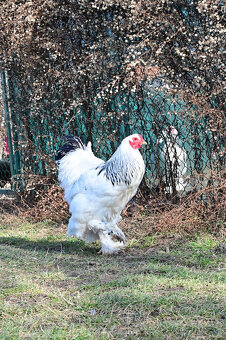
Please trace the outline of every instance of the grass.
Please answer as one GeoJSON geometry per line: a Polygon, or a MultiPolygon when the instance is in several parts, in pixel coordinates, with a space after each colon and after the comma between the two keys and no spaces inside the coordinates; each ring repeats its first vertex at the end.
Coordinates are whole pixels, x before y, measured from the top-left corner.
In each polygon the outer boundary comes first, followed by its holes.
{"type": "Polygon", "coordinates": [[[3,220],[0,224],[0,284],[1,288],[0,299],[0,338],[5,340],[28,339],[175,339],[224,339],[225,273],[223,266],[225,258],[225,249],[221,240],[210,234],[195,235],[188,237],[154,235],[132,239],[124,254],[105,256],[97,255],[99,244],[86,244],[75,239],[68,240],[66,236],[66,227],[49,222],[33,224],[16,221],[8,223],[3,220]]]}

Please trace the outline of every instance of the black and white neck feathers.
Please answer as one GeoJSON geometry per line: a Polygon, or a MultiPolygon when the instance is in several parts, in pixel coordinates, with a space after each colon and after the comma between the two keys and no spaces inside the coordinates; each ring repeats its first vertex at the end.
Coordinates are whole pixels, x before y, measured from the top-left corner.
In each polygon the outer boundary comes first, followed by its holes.
{"type": "Polygon", "coordinates": [[[103,164],[99,165],[97,169],[99,170],[98,174],[99,176],[102,172],[110,182],[111,181],[112,185],[126,184],[128,186],[139,181],[139,179],[143,177],[145,169],[144,161],[140,153],[137,149],[133,149],[129,144],[128,140],[124,140],[109,160],[103,164]]]}

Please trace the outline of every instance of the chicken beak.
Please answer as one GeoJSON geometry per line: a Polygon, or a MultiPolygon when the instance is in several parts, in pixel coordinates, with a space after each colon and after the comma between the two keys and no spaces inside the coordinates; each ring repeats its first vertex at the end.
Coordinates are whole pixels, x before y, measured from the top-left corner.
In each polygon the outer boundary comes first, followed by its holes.
{"type": "Polygon", "coordinates": [[[143,140],[141,143],[141,145],[147,145],[147,142],[143,140]]]}

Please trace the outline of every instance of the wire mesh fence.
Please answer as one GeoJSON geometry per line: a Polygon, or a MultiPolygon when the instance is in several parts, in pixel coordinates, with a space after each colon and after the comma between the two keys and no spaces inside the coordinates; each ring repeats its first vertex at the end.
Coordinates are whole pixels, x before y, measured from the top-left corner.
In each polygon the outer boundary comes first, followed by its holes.
{"type": "MultiPolygon", "coordinates": [[[[200,192],[198,201],[216,203],[223,191],[222,182],[224,178],[224,88],[222,39],[223,35],[223,4],[219,1],[202,1],[198,3],[191,1],[104,1],[66,1],[61,4],[50,1],[42,2],[22,2],[13,7],[13,1],[5,2],[2,12],[3,31],[1,60],[2,78],[2,123],[1,138],[9,144],[8,159],[1,158],[0,178],[3,188],[9,185],[28,198],[26,205],[38,204],[39,208],[62,204],[62,194],[58,190],[55,152],[64,141],[64,135],[79,135],[85,143],[91,140],[94,153],[105,160],[110,157],[124,137],[135,132],[141,133],[148,144],[143,154],[146,166],[145,179],[141,189],[162,202],[183,199],[200,192]],[[15,16],[6,17],[12,10],[15,16]]],[[[1,150],[7,146],[1,145],[1,150]]]]}

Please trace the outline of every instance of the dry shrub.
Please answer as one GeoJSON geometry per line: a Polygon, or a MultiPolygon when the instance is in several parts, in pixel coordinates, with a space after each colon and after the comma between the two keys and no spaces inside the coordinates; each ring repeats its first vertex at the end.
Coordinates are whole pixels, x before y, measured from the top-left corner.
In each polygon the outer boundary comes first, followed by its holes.
{"type": "Polygon", "coordinates": [[[14,192],[14,195],[10,197],[5,195],[0,196],[0,219],[1,219],[7,222],[12,222],[14,218],[18,218],[23,221],[24,220],[35,222],[50,220],[57,222],[64,222],[68,220],[69,215],[68,210],[68,206],[63,197],[63,190],[55,182],[54,178],[28,174],[23,176],[24,190],[18,192],[14,192]]]}
{"type": "Polygon", "coordinates": [[[174,233],[183,235],[186,234],[193,234],[202,231],[212,232],[226,237],[225,228],[225,206],[226,180],[222,178],[219,182],[217,187],[213,185],[207,188],[198,191],[178,200],[174,197],[171,201],[161,200],[160,197],[146,197],[140,196],[132,205],[128,205],[123,214],[124,215],[123,228],[130,238],[151,235],[158,233],[165,234],[174,233]]]}
{"type": "Polygon", "coordinates": [[[45,176],[27,175],[22,179],[25,184],[25,190],[18,194],[17,201],[14,203],[18,211],[18,215],[24,217],[29,220],[33,221],[37,221],[50,220],[57,222],[64,222],[68,220],[69,215],[68,210],[68,206],[64,199],[63,195],[63,191],[56,182],[54,178],[45,176]]]}
{"type": "MultiPolygon", "coordinates": [[[[184,198],[178,198],[174,197],[170,200],[163,199],[160,195],[151,196],[147,191],[145,193],[144,186],[138,193],[135,199],[127,205],[122,214],[123,218],[121,226],[129,238],[140,237],[157,233],[167,233],[192,234],[201,231],[209,231],[218,234],[225,235],[224,225],[225,217],[225,199],[226,179],[219,179],[217,186],[213,185],[191,194],[184,198]]],[[[70,216],[68,206],[63,197],[63,191],[58,184],[51,184],[43,177],[43,182],[35,193],[32,191],[20,196],[20,198],[10,203],[10,209],[7,200],[1,210],[6,212],[4,219],[12,220],[16,215],[21,218],[34,222],[49,220],[59,223],[67,223],[70,216]]]]}
{"type": "Polygon", "coordinates": [[[30,219],[36,221],[51,220],[57,222],[66,222],[69,217],[68,206],[63,197],[63,191],[60,187],[56,185],[52,185],[45,191],[45,195],[43,195],[41,199],[39,194],[39,199],[35,205],[27,210],[22,208],[22,214],[28,218],[26,219],[30,219]]]}
{"type": "Polygon", "coordinates": [[[157,232],[175,231],[181,233],[191,233],[199,231],[207,231],[218,232],[223,226],[223,221],[225,217],[225,201],[223,201],[222,193],[220,190],[214,193],[215,197],[212,196],[213,193],[211,189],[207,189],[197,193],[188,198],[182,203],[172,207],[167,207],[163,212],[153,215],[152,219],[153,223],[153,227],[151,227],[152,233],[154,229],[157,232]],[[206,200],[203,202],[201,198],[202,194],[206,195],[206,200]],[[217,203],[214,199],[219,196],[219,200],[217,203]]]}

